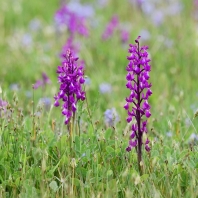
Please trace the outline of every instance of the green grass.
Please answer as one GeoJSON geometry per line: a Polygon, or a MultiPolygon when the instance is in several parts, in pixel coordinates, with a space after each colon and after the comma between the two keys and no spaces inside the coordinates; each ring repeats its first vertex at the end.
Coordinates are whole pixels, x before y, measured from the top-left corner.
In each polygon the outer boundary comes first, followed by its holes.
{"type": "Polygon", "coordinates": [[[87,102],[78,104],[72,144],[60,109],[52,106],[48,110],[38,102],[41,97],[49,97],[53,101],[53,96],[58,90],[56,67],[60,64],[58,55],[67,37],[67,31],[60,35],[56,33],[53,18],[54,13],[59,7],[58,1],[50,1],[46,7],[46,2],[18,0],[14,1],[0,1],[0,85],[2,89],[1,98],[9,103],[6,114],[0,118],[0,197],[80,197],[84,198],[91,197],[146,197],[158,198],[177,197],[198,197],[198,142],[189,142],[189,138],[192,133],[197,134],[198,121],[194,114],[198,106],[198,90],[197,86],[198,72],[197,42],[198,38],[196,28],[197,22],[193,17],[194,7],[188,0],[182,0],[184,6],[182,12],[176,16],[166,18],[163,24],[159,27],[154,26],[148,17],[142,14],[139,9],[132,7],[126,2],[110,1],[106,8],[96,10],[95,18],[100,21],[91,21],[99,25],[95,29],[90,27],[90,36],[86,38],[79,37],[75,39],[80,42],[80,59],[85,60],[86,69],[85,73],[91,80],[91,85],[86,87],[87,102]],[[120,21],[127,23],[131,29],[130,43],[133,43],[142,29],[147,29],[151,35],[150,40],[141,44],[148,45],[152,63],[151,80],[153,94],[150,99],[152,117],[149,118],[148,135],[151,142],[151,153],[143,152],[143,165],[144,173],[140,176],[138,171],[137,158],[135,150],[129,153],[125,151],[128,143],[129,131],[126,121],[126,112],[123,107],[125,103],[125,99],[129,94],[125,86],[126,67],[127,63],[128,47],[121,44],[118,32],[108,41],[102,42],[101,35],[108,20],[114,13],[118,14],[120,21]],[[116,107],[120,117],[120,122],[114,127],[106,127],[104,123],[104,110],[116,107]],[[45,89],[32,90],[32,84],[41,78],[41,72],[46,72],[52,81],[51,85],[47,85],[45,89]],[[32,32],[28,27],[30,21],[36,17],[41,21],[42,27],[38,32],[32,32]],[[104,82],[112,83],[112,93],[103,95],[99,93],[99,85],[104,82]],[[32,47],[25,47],[21,45],[21,39],[26,32],[32,36],[32,47]],[[166,38],[173,40],[173,46],[168,48],[163,44],[166,38]],[[12,91],[9,86],[16,82],[21,88],[17,91],[12,91]],[[26,97],[27,91],[32,94],[31,98],[26,97]],[[172,131],[172,137],[167,136],[168,131],[172,131]]]}

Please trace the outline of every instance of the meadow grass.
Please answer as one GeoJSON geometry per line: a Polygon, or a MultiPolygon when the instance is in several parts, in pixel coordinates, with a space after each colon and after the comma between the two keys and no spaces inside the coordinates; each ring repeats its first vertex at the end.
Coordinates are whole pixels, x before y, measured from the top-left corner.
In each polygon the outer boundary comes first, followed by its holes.
{"type": "MultiPolygon", "coordinates": [[[[85,85],[87,100],[79,103],[71,143],[67,127],[64,123],[64,119],[60,109],[53,107],[53,96],[58,90],[56,68],[60,63],[59,54],[68,36],[68,31],[57,32],[54,21],[54,14],[60,5],[58,1],[43,2],[38,0],[32,1],[19,0],[13,1],[0,1],[0,72],[1,76],[0,83],[1,88],[0,99],[8,102],[5,113],[1,108],[0,127],[0,197],[80,197],[84,198],[91,197],[150,197],[154,198],[181,197],[198,197],[198,141],[190,138],[193,133],[197,135],[198,119],[195,115],[198,108],[198,90],[197,86],[198,72],[198,45],[197,22],[194,16],[195,10],[193,3],[186,0],[181,1],[183,8],[181,12],[174,16],[167,16],[161,26],[154,26],[149,17],[145,16],[137,6],[133,6],[127,1],[122,2],[110,0],[105,8],[97,8],[97,4],[92,1],[82,1],[95,4],[95,16],[89,24],[90,30],[90,35],[87,39],[79,35],[76,39],[80,44],[80,52],[79,57],[85,61],[85,75],[91,79],[90,85],[85,85]],[[152,114],[148,122],[148,133],[151,149],[149,153],[143,150],[143,175],[139,174],[135,148],[131,153],[126,152],[131,127],[126,122],[126,113],[124,109],[125,99],[129,94],[125,86],[125,81],[128,51],[128,43],[122,44],[117,31],[108,41],[102,41],[101,36],[107,23],[114,14],[118,15],[120,20],[130,29],[130,38],[129,43],[133,43],[143,28],[150,32],[150,39],[141,43],[148,45],[151,59],[151,81],[153,94],[149,100],[152,114]],[[104,113],[106,109],[115,107],[121,120],[113,127],[106,126],[104,122],[104,113]],[[39,89],[33,90],[31,85],[41,78],[42,72],[46,72],[51,80],[51,84],[39,89]],[[99,93],[99,85],[104,82],[110,83],[112,87],[112,93],[103,94],[99,93]],[[32,19],[39,19],[41,27],[38,31],[34,31],[29,28],[29,24],[32,19]],[[43,96],[51,99],[51,105],[46,105],[39,101],[43,96]],[[174,43],[170,47],[167,43],[169,39],[174,43]],[[24,41],[25,37],[28,40],[30,35],[32,40],[24,41]]],[[[164,3],[160,8],[164,8],[168,4],[164,3]]]]}

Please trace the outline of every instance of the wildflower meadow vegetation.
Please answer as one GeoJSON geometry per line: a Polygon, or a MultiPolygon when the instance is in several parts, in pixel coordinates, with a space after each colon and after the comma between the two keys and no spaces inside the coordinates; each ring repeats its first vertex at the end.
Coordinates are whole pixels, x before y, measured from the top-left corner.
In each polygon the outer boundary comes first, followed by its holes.
{"type": "Polygon", "coordinates": [[[32,198],[55,198],[72,198],[76,197],[89,198],[130,198],[135,197],[156,198],[179,197],[194,198],[198,197],[198,17],[198,0],[192,0],[94,0],[53,0],[49,1],[1,0],[0,5],[0,128],[0,198],[32,198]]]}

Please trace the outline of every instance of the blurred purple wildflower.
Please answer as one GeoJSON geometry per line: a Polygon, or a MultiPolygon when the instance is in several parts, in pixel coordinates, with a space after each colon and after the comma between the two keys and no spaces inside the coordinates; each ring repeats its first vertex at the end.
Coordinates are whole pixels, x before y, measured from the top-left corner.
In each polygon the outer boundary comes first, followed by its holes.
{"type": "Polygon", "coordinates": [[[141,5],[142,10],[145,14],[149,15],[153,15],[151,14],[155,11],[155,7],[153,3],[149,1],[144,1],[141,5]]]}
{"type": "Polygon", "coordinates": [[[94,1],[96,2],[96,6],[100,7],[98,8],[102,8],[106,7],[109,2],[109,0],[96,0],[98,1],[94,1]]]}
{"type": "MultiPolygon", "coordinates": [[[[150,151],[149,142],[148,138],[144,143],[143,140],[143,133],[146,137],[147,131],[147,120],[151,115],[150,110],[150,106],[148,100],[152,93],[151,89],[151,85],[148,81],[150,76],[149,75],[151,68],[149,64],[150,60],[148,57],[148,51],[147,53],[148,46],[144,46],[140,47],[139,43],[140,35],[135,41],[136,44],[130,44],[129,53],[131,54],[126,58],[130,61],[126,69],[127,73],[126,77],[127,81],[126,87],[130,90],[130,94],[128,98],[126,98],[126,103],[124,106],[128,113],[127,122],[130,123],[134,118],[136,122],[131,126],[132,132],[130,136],[129,145],[126,150],[129,152],[135,146],[138,156],[138,163],[142,162],[141,161],[142,155],[142,144],[145,144],[145,151],[150,151]],[[146,119],[143,119],[144,116],[146,119]]],[[[139,167],[140,170],[140,164],[139,167]]]]}
{"type": "Polygon", "coordinates": [[[111,93],[112,89],[112,86],[108,83],[101,83],[99,86],[100,93],[104,94],[109,93],[111,93]]]}
{"type": "Polygon", "coordinates": [[[67,7],[69,6],[63,5],[55,14],[55,21],[57,24],[58,25],[65,25],[68,29],[71,35],[75,35],[73,34],[77,33],[81,35],[86,36],[90,35],[89,34],[88,29],[86,26],[86,17],[80,15],[72,11],[67,7]]]}
{"type": "Polygon", "coordinates": [[[193,111],[194,114],[197,112],[198,108],[197,109],[198,104],[191,104],[190,107],[193,111]]]}
{"type": "Polygon", "coordinates": [[[164,19],[165,15],[161,10],[157,10],[153,12],[151,17],[152,21],[154,24],[154,25],[159,26],[164,22],[164,19]]]}
{"type": "Polygon", "coordinates": [[[198,134],[192,133],[189,138],[188,141],[191,146],[196,145],[198,144],[198,134]]]}
{"type": "Polygon", "coordinates": [[[26,90],[25,95],[27,98],[31,98],[32,96],[32,92],[31,91],[27,91],[26,90]]]}
{"type": "Polygon", "coordinates": [[[105,30],[102,35],[102,39],[105,40],[109,39],[113,34],[119,23],[119,19],[117,15],[116,15],[112,16],[112,17],[110,21],[107,25],[105,30]]]}
{"type": "Polygon", "coordinates": [[[186,118],[185,121],[185,125],[188,127],[190,127],[192,123],[192,122],[190,118],[186,118]]]}
{"type": "Polygon", "coordinates": [[[197,12],[198,8],[198,0],[194,0],[194,9],[193,16],[195,20],[198,20],[198,10],[197,12]]]}
{"type": "Polygon", "coordinates": [[[27,33],[23,35],[21,39],[21,45],[24,47],[31,47],[32,43],[33,45],[33,40],[31,35],[28,33],[27,33]]]}
{"type": "Polygon", "coordinates": [[[54,106],[59,106],[59,100],[61,100],[64,102],[62,106],[62,114],[66,117],[65,122],[65,124],[68,124],[71,118],[74,114],[76,111],[76,105],[79,99],[80,100],[85,100],[85,93],[82,89],[82,85],[83,85],[85,81],[84,76],[84,65],[80,64],[79,66],[77,63],[78,58],[74,58],[71,51],[69,50],[68,49],[65,55],[65,59],[62,63],[62,66],[58,66],[57,70],[58,76],[58,80],[60,84],[60,90],[57,95],[54,96],[55,101],[54,106]]]}
{"type": "Polygon", "coordinates": [[[173,46],[174,42],[174,41],[168,38],[165,38],[164,43],[164,44],[167,48],[171,48],[173,46]]]}
{"type": "Polygon", "coordinates": [[[7,102],[2,100],[1,98],[0,100],[0,107],[4,107],[3,108],[7,106],[7,102]]]}
{"type": "Polygon", "coordinates": [[[136,0],[136,3],[140,8],[141,6],[144,1],[145,0],[136,0]]]}
{"type": "Polygon", "coordinates": [[[141,30],[139,35],[140,35],[142,40],[145,41],[149,40],[151,36],[149,31],[145,29],[143,29],[141,30]]]}
{"type": "Polygon", "coordinates": [[[62,48],[61,57],[61,61],[63,57],[64,60],[65,55],[65,51],[68,49],[70,49],[71,53],[72,51],[73,56],[77,56],[79,50],[77,46],[74,42],[74,39],[72,35],[67,39],[67,40],[65,44],[62,48]]]}
{"type": "Polygon", "coordinates": [[[44,85],[45,84],[50,84],[51,82],[51,81],[47,75],[45,74],[47,73],[42,73],[42,77],[44,85]]]}
{"type": "Polygon", "coordinates": [[[1,98],[0,101],[0,117],[2,117],[2,114],[5,113],[6,113],[6,108],[8,104],[7,102],[2,100],[1,98]]]}
{"type": "Polygon", "coordinates": [[[51,105],[51,98],[45,97],[41,98],[40,97],[39,104],[44,105],[45,110],[49,110],[51,105]]]}
{"type": "Polygon", "coordinates": [[[129,39],[129,32],[126,30],[121,30],[121,33],[120,34],[122,43],[127,43],[129,39]]]}
{"type": "Polygon", "coordinates": [[[176,2],[169,4],[166,10],[166,14],[172,16],[179,14],[182,10],[183,8],[183,4],[180,2],[176,2]]]}
{"type": "Polygon", "coordinates": [[[42,79],[37,81],[36,82],[33,86],[34,89],[36,89],[40,87],[43,87],[43,89],[46,85],[51,83],[51,81],[47,75],[47,74],[43,72],[42,75],[42,79]]]}
{"type": "Polygon", "coordinates": [[[94,10],[92,6],[88,4],[84,4],[84,5],[76,1],[70,1],[67,5],[68,9],[72,12],[79,16],[79,17],[83,17],[87,18],[95,16],[94,15],[94,10]]]}
{"type": "Polygon", "coordinates": [[[171,131],[170,131],[165,134],[169,137],[172,137],[173,135],[171,131]]]}
{"type": "Polygon", "coordinates": [[[39,87],[43,86],[42,80],[37,80],[35,84],[33,86],[34,89],[38,89],[39,87]]]}
{"type": "Polygon", "coordinates": [[[29,24],[29,28],[30,30],[35,32],[39,31],[42,27],[41,22],[39,19],[35,18],[36,19],[32,19],[29,24]]]}
{"type": "Polygon", "coordinates": [[[115,126],[116,124],[120,119],[119,115],[117,114],[119,113],[117,113],[115,108],[111,108],[113,109],[107,109],[104,114],[104,121],[107,127],[108,126],[115,126]]]}
{"type": "Polygon", "coordinates": [[[85,83],[84,84],[88,86],[92,85],[91,84],[91,79],[89,77],[85,77],[85,83]]]}
{"type": "Polygon", "coordinates": [[[20,87],[19,84],[15,83],[12,84],[8,87],[13,91],[19,91],[20,87]]]}
{"type": "Polygon", "coordinates": [[[192,133],[189,138],[189,140],[194,140],[198,141],[198,135],[194,133],[192,133]]]}

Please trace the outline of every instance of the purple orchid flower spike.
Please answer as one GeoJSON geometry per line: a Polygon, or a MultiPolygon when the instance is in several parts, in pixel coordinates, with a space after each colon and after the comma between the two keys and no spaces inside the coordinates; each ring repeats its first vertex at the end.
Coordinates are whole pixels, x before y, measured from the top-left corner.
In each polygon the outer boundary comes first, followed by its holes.
{"type": "Polygon", "coordinates": [[[68,124],[71,118],[74,114],[76,111],[77,107],[76,107],[78,100],[85,100],[85,93],[82,88],[82,84],[83,85],[85,81],[84,76],[84,65],[82,64],[77,64],[78,58],[74,58],[69,48],[64,56],[65,60],[61,63],[63,64],[57,68],[58,80],[60,84],[60,90],[57,95],[54,96],[55,101],[54,106],[57,106],[56,107],[60,105],[59,100],[63,101],[62,109],[62,113],[65,117],[65,124],[68,124]]]}
{"type": "Polygon", "coordinates": [[[126,87],[130,90],[130,94],[128,98],[126,98],[126,103],[124,106],[128,113],[127,121],[129,124],[132,120],[136,120],[135,121],[131,128],[131,133],[128,147],[126,149],[128,152],[132,150],[132,148],[136,148],[138,158],[139,169],[141,173],[140,163],[142,159],[142,145],[144,145],[146,151],[149,152],[150,150],[148,137],[144,143],[143,140],[143,135],[147,137],[147,120],[151,115],[150,110],[150,106],[148,100],[152,93],[151,89],[151,85],[148,81],[150,76],[149,75],[150,70],[151,72],[150,60],[148,57],[148,46],[144,46],[140,47],[139,41],[140,39],[140,35],[136,40],[134,45],[130,44],[129,53],[131,54],[126,58],[130,61],[126,69],[127,71],[126,79],[127,79],[126,87]]]}

